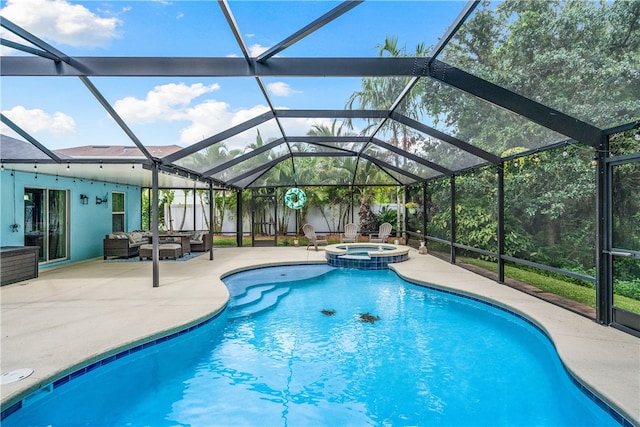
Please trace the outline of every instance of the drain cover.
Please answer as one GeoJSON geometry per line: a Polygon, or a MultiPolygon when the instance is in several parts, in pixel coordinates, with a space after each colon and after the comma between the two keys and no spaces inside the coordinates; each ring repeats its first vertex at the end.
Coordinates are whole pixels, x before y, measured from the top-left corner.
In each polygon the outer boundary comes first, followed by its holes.
{"type": "Polygon", "coordinates": [[[4,373],[0,376],[1,379],[0,384],[5,385],[3,384],[8,384],[19,381],[31,375],[35,371],[30,368],[23,368],[4,373]]]}

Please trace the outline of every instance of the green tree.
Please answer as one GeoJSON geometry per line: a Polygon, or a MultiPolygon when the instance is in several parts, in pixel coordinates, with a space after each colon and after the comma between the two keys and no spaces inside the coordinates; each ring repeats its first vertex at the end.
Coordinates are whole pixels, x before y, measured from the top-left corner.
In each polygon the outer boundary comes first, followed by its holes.
{"type": "Polygon", "coordinates": [[[159,191],[160,204],[159,205],[159,221],[160,227],[164,227],[167,230],[173,230],[173,220],[171,210],[171,206],[175,197],[175,190],[161,189],[159,191]]]}
{"type": "Polygon", "coordinates": [[[183,208],[182,216],[181,219],[179,227],[176,229],[181,230],[185,229],[184,228],[184,224],[187,216],[188,197],[190,193],[190,190],[183,190],[184,203],[182,204],[183,208]]]}
{"type": "MultiPolygon", "coordinates": [[[[362,79],[362,89],[353,93],[349,98],[346,105],[346,109],[377,109],[384,110],[390,107],[410,81],[410,77],[369,77],[362,79]]],[[[378,133],[389,135],[388,142],[409,151],[416,142],[415,133],[407,126],[394,120],[386,120],[378,133]]],[[[408,56],[404,47],[399,47],[397,37],[387,37],[382,45],[378,45],[380,57],[388,56],[395,57],[408,56]]],[[[400,110],[406,115],[414,118],[418,115],[417,111],[422,107],[417,95],[412,92],[403,100],[400,110]]],[[[367,119],[368,125],[361,131],[365,134],[369,133],[379,125],[379,120],[367,119]]],[[[416,48],[413,56],[426,56],[428,52],[423,44],[419,44],[416,48]]],[[[349,129],[353,129],[353,121],[349,119],[344,122],[349,129]]],[[[402,166],[400,157],[396,157],[397,162],[396,166],[402,166]]]]}
{"type": "MultiPolygon", "coordinates": [[[[496,7],[485,1],[459,31],[442,54],[441,59],[466,71],[600,127],[606,128],[637,119],[640,112],[640,3],[633,1],[595,2],[558,0],[532,1],[515,0],[501,3],[496,7]]],[[[420,83],[430,86],[423,89],[425,108],[435,115],[441,112],[445,122],[466,133],[471,129],[476,132],[474,142],[484,147],[497,146],[496,153],[513,146],[501,138],[491,143],[504,118],[503,114],[480,115],[455,96],[443,94],[446,90],[429,80],[422,79],[420,83]],[[435,97],[438,101],[429,103],[435,97]]],[[[521,143],[531,137],[534,127],[525,123],[517,129],[512,129],[510,134],[521,136],[521,143]]]]}
{"type": "MultiPolygon", "coordinates": [[[[484,1],[460,30],[438,58],[461,69],[602,128],[613,126],[640,118],[640,2],[588,2],[556,0],[537,2],[514,0],[496,6],[484,1]]],[[[576,143],[565,150],[557,149],[507,162],[505,172],[506,252],[511,255],[582,272],[594,269],[595,221],[593,210],[595,191],[595,174],[590,162],[594,149],[576,143]]],[[[508,155],[566,139],[566,137],[445,85],[434,79],[420,79],[414,91],[421,94],[423,119],[459,138],[496,155],[508,155]]],[[[457,239],[473,246],[495,247],[495,218],[488,206],[482,206],[483,191],[495,199],[495,186],[480,187],[483,178],[465,176],[456,177],[457,201],[457,239]],[[480,178],[474,185],[467,181],[480,178]]],[[[447,179],[429,182],[429,232],[443,238],[447,237],[450,218],[447,179]]],[[[478,162],[436,141],[425,140],[422,149],[426,157],[439,163],[467,161],[478,162]]]]}

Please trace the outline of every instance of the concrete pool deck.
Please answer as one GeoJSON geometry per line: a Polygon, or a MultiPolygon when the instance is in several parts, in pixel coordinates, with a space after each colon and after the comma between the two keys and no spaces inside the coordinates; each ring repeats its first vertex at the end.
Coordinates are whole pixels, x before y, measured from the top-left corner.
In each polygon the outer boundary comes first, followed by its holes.
{"type": "MultiPolygon", "coordinates": [[[[40,277],[0,288],[1,306],[1,339],[0,364],[2,374],[21,368],[30,368],[35,371],[27,378],[1,387],[2,410],[56,378],[70,373],[90,361],[100,359],[119,350],[197,322],[212,315],[224,307],[229,294],[219,278],[227,273],[251,267],[288,263],[325,263],[325,250],[307,251],[304,247],[216,248],[211,262],[208,253],[187,261],[160,261],[160,287],[152,288],[152,262],[110,262],[97,259],[41,270],[40,277]]],[[[427,283],[463,294],[473,295],[510,309],[531,319],[549,334],[566,366],[579,380],[633,423],[640,426],[640,339],[610,327],[604,327],[586,318],[428,255],[420,255],[411,248],[408,261],[391,265],[401,276],[413,281],[427,283]]]]}

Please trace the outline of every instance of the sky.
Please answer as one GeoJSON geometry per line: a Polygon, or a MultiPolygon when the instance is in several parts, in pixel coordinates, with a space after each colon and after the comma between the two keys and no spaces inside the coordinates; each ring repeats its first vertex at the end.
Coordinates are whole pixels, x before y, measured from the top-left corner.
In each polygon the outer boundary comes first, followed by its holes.
{"type": "MultiPolygon", "coordinates": [[[[240,57],[242,54],[216,1],[78,1],[56,0],[2,0],[0,4],[0,14],[66,54],[74,56],[144,56],[221,57],[240,57]]],[[[123,119],[144,145],[189,145],[268,111],[268,106],[254,78],[137,78],[91,77],[91,81],[123,119]]],[[[50,149],[90,145],[134,145],[78,78],[2,77],[0,103],[1,112],[50,149]]],[[[431,47],[442,36],[466,3],[461,1],[390,1],[368,0],[279,54],[284,57],[376,57],[386,36],[395,36],[408,52],[414,52],[419,42],[431,47]]],[[[335,1],[232,1],[228,2],[250,54],[256,56],[338,5],[335,1]]],[[[344,109],[349,95],[361,87],[361,78],[264,78],[264,82],[274,106],[285,109],[344,109]]],[[[285,131],[289,135],[305,135],[312,124],[330,124],[327,119],[289,119],[285,131]]],[[[257,131],[253,129],[228,142],[229,148],[241,148],[255,141],[257,131]]],[[[281,136],[275,123],[269,122],[259,128],[263,139],[281,136]]],[[[3,46],[0,51],[3,56],[26,54],[3,46]]],[[[1,37],[27,44],[3,29],[1,37]]],[[[3,125],[1,133],[16,137],[12,131],[3,125]]]]}

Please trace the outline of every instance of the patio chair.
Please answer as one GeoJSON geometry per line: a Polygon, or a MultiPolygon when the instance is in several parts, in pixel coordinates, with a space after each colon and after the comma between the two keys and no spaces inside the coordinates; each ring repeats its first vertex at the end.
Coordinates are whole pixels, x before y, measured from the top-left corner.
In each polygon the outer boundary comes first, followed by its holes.
{"type": "Polygon", "coordinates": [[[341,243],[351,242],[358,243],[359,234],[358,225],[353,223],[345,224],[345,231],[341,235],[340,239],[341,243]]]}
{"type": "Polygon", "coordinates": [[[377,234],[369,234],[369,242],[386,243],[388,238],[391,233],[392,229],[392,225],[387,222],[380,225],[379,230],[377,234]]]}
{"type": "Polygon", "coordinates": [[[328,244],[327,235],[316,235],[315,231],[312,225],[308,224],[304,224],[303,229],[304,235],[308,242],[307,247],[308,251],[309,246],[313,244],[317,252],[318,249],[318,244],[328,244]]]}

